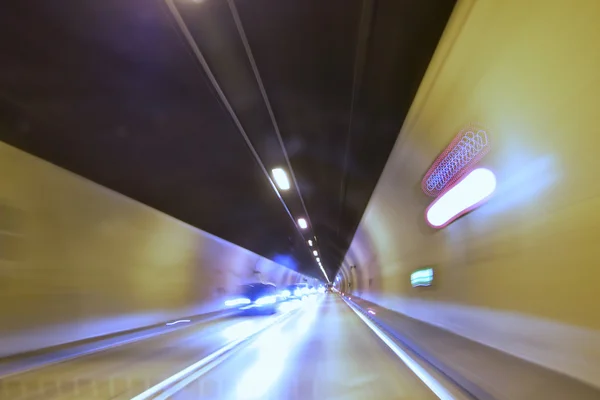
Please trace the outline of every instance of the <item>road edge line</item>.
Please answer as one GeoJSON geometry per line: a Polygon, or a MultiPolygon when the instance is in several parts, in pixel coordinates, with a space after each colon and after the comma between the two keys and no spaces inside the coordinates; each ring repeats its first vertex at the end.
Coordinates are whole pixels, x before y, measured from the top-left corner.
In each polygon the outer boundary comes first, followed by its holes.
{"type": "Polygon", "coordinates": [[[342,297],[343,300],[346,304],[397,356],[440,400],[459,400],[424,368],[407,353],[386,334],[378,327],[351,304],[346,299],[342,297]]]}
{"type": "Polygon", "coordinates": [[[46,362],[41,362],[22,369],[6,373],[7,374],[0,374],[0,380],[14,377],[23,374],[33,372],[39,369],[50,367],[65,362],[99,353],[123,346],[133,344],[141,341],[191,328],[200,324],[212,322],[223,318],[227,318],[233,315],[232,313],[225,313],[225,314],[190,322],[188,325],[182,325],[175,328],[170,328],[168,331],[151,333],[137,337],[97,347],[79,352],[74,354],[68,355],[46,362]]]}

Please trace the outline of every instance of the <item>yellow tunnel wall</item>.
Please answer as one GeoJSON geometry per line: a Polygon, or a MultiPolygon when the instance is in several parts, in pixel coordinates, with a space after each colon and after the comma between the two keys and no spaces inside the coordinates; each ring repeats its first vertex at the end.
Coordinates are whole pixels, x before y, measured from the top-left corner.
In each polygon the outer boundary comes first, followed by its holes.
{"type": "Polygon", "coordinates": [[[590,0],[465,0],[458,3],[401,130],[399,137],[361,222],[341,270],[341,288],[392,309],[596,385],[600,387],[600,244],[600,96],[600,1],[590,0]],[[499,184],[490,202],[439,231],[431,228],[425,223],[424,212],[433,199],[422,192],[420,182],[432,163],[462,127],[474,121],[489,129],[491,152],[478,164],[494,171],[499,184]],[[411,288],[410,273],[423,266],[434,266],[436,275],[432,288],[411,288]]]}
{"type": "Polygon", "coordinates": [[[240,284],[261,280],[282,284],[297,282],[304,277],[297,273],[251,252],[193,227],[5,144],[0,143],[0,169],[3,173],[0,182],[0,344],[0,357],[12,354],[158,323],[176,318],[215,311],[222,308],[224,297],[233,293],[240,284]]]}

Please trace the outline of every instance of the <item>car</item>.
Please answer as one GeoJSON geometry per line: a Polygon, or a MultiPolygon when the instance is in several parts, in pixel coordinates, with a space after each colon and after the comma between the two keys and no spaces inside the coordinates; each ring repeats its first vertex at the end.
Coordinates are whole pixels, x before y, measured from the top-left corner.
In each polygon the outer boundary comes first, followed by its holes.
{"type": "Polygon", "coordinates": [[[310,288],[308,284],[306,283],[302,283],[298,285],[300,290],[304,297],[305,297],[311,294],[310,288]]]}
{"type": "Polygon", "coordinates": [[[268,283],[252,283],[240,287],[239,294],[235,299],[228,300],[225,304],[228,306],[237,306],[243,314],[274,314],[277,312],[278,302],[279,302],[277,288],[274,284],[268,283]]]}
{"type": "Polygon", "coordinates": [[[308,288],[306,284],[293,284],[285,287],[284,293],[286,300],[298,300],[303,298],[308,295],[308,288]]]}

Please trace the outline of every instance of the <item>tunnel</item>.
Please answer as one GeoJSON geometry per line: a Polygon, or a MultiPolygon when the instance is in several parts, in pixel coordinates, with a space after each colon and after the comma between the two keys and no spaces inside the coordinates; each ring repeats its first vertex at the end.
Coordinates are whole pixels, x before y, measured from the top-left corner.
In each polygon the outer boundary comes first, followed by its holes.
{"type": "Polygon", "coordinates": [[[305,400],[315,399],[600,400],[600,314],[596,263],[600,258],[600,185],[594,177],[600,169],[598,119],[600,104],[600,1],[588,0],[110,0],[97,2],[58,0],[50,2],[5,1],[0,7],[0,298],[0,400],[118,399],[305,400]]]}

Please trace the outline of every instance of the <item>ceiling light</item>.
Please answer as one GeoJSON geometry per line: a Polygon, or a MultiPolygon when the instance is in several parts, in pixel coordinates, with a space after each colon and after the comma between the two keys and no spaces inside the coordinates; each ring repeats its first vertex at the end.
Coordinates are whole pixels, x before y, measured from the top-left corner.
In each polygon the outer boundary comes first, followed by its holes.
{"type": "Polygon", "coordinates": [[[308,226],[306,220],[303,218],[299,218],[298,220],[298,224],[301,229],[306,229],[308,226]]]}
{"type": "Polygon", "coordinates": [[[313,244],[312,240],[308,240],[308,245],[312,247],[313,245],[313,244]]]}
{"type": "Polygon", "coordinates": [[[313,254],[314,256],[318,256],[318,252],[315,250],[314,249],[313,254]]]}
{"type": "Polygon", "coordinates": [[[286,173],[282,168],[276,168],[272,170],[272,172],[275,182],[276,182],[278,187],[282,190],[286,190],[290,189],[290,183],[286,173]]]}
{"type": "Polygon", "coordinates": [[[318,257],[316,257],[316,260],[319,264],[320,262],[320,258],[318,257]]]}

